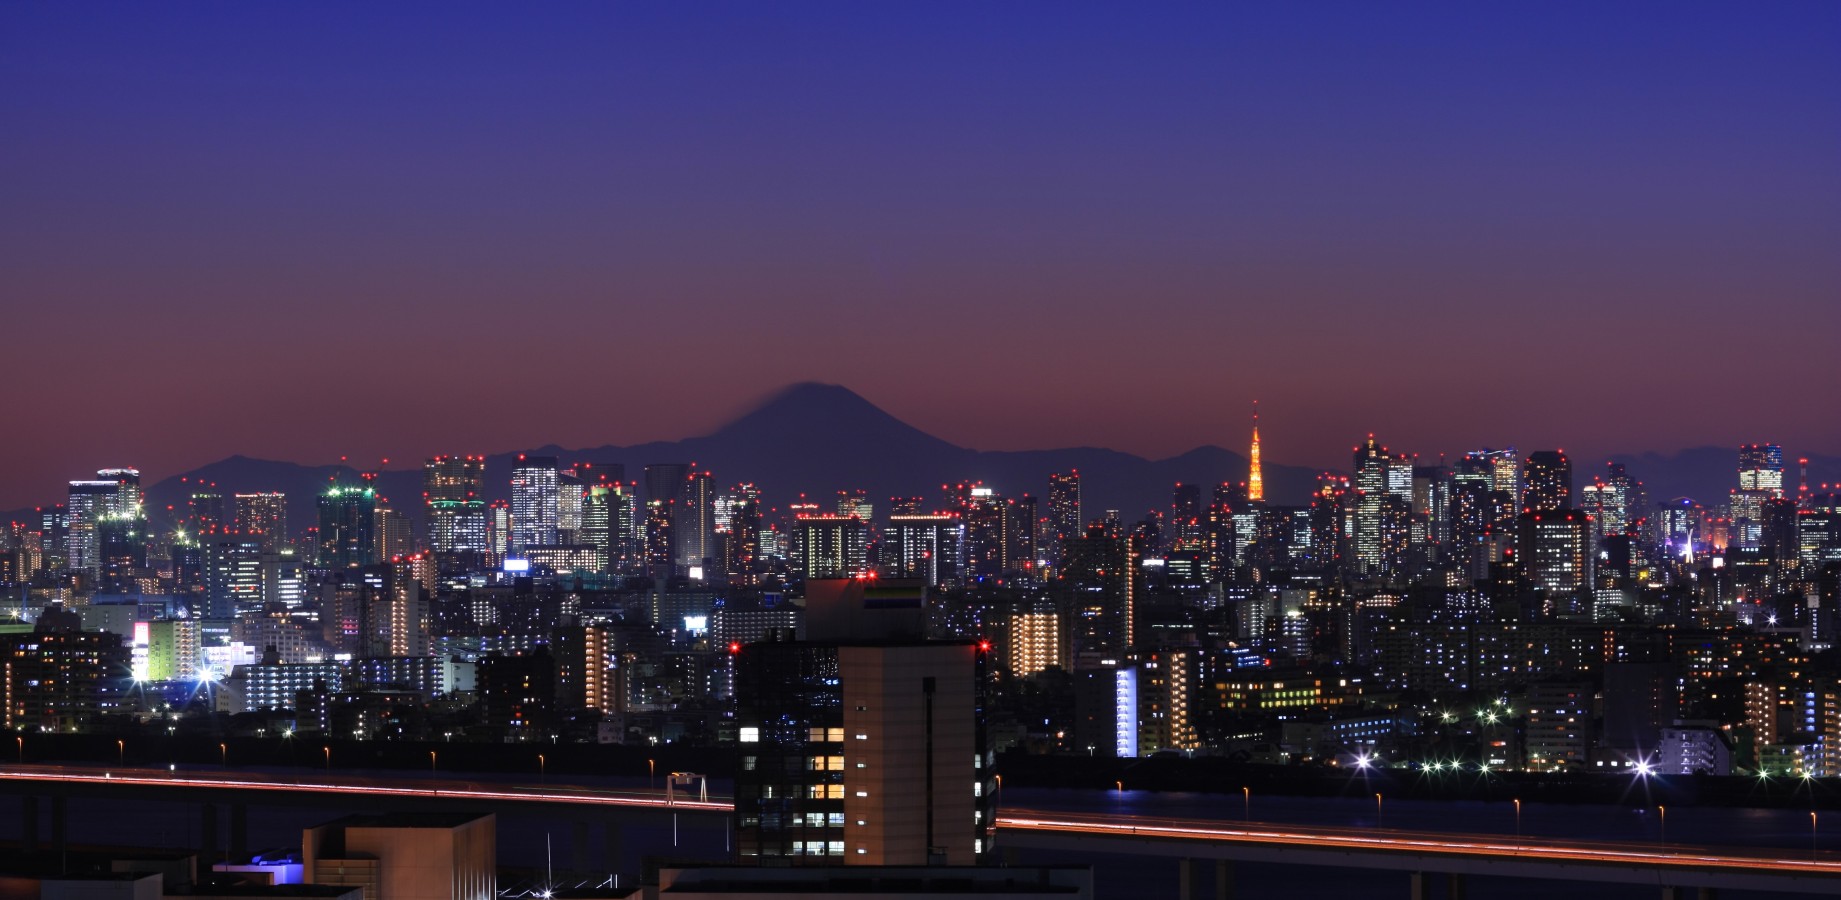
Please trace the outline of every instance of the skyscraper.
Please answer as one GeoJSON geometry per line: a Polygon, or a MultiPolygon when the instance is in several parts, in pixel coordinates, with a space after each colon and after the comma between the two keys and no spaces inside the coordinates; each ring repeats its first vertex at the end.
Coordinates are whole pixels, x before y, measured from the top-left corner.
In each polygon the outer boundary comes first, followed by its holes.
{"type": "Polygon", "coordinates": [[[116,506],[118,486],[114,480],[71,480],[67,502],[69,535],[66,542],[66,565],[69,570],[95,572],[101,564],[101,546],[99,536],[99,523],[116,506]]]}
{"type": "Polygon", "coordinates": [[[1405,455],[1393,455],[1370,434],[1365,444],[1355,449],[1354,460],[1356,497],[1354,544],[1356,563],[1363,573],[1371,575],[1399,575],[1410,546],[1411,530],[1413,467],[1411,458],[1405,455]]]}
{"type": "Polygon", "coordinates": [[[487,548],[488,525],[484,489],[485,458],[481,456],[462,456],[444,455],[427,459],[424,466],[423,493],[430,550],[447,558],[459,553],[484,553],[487,548]]]}
{"type": "Polygon", "coordinates": [[[866,522],[871,521],[873,516],[873,505],[867,497],[867,491],[860,489],[855,490],[842,490],[838,491],[837,514],[845,516],[854,516],[866,522]]]}
{"type": "Polygon", "coordinates": [[[575,544],[580,543],[585,485],[574,468],[560,469],[557,475],[557,497],[558,519],[556,544],[575,544]]]}
{"type": "Polygon", "coordinates": [[[1738,477],[1740,490],[1752,490],[1769,492],[1772,497],[1782,497],[1784,464],[1782,446],[1774,444],[1750,444],[1739,447],[1738,477]]]}
{"type": "Polygon", "coordinates": [[[423,489],[425,501],[430,504],[441,502],[460,502],[482,499],[484,486],[485,457],[470,455],[442,455],[426,459],[424,466],[423,489]]]}
{"type": "MultiPolygon", "coordinates": [[[[1519,565],[1524,582],[1530,589],[1547,594],[1568,594],[1577,592],[1591,584],[1590,524],[1587,515],[1576,510],[1529,511],[1520,517],[1520,535],[1517,542],[1519,565]]],[[[1530,454],[1531,467],[1534,454],[1530,454]]]]}
{"type": "Polygon", "coordinates": [[[375,547],[372,557],[374,561],[387,562],[399,557],[409,555],[413,550],[413,536],[410,522],[407,516],[400,511],[380,504],[374,510],[373,538],[375,547]]]}
{"type": "Polygon", "coordinates": [[[332,486],[318,500],[319,522],[319,561],[321,565],[337,569],[365,566],[375,562],[376,493],[370,485],[360,486],[332,486]]]}
{"type": "Polygon", "coordinates": [[[1628,474],[1623,463],[1608,462],[1606,475],[1581,488],[1579,507],[1591,515],[1596,539],[1627,534],[1635,528],[1637,513],[1641,506],[1639,497],[1640,487],[1628,474]]]}
{"type": "Polygon", "coordinates": [[[920,579],[932,587],[957,582],[964,550],[964,527],[958,515],[949,513],[933,515],[891,514],[887,529],[883,535],[883,574],[887,577],[920,579]]]}
{"type": "Polygon", "coordinates": [[[1547,451],[1535,451],[1527,455],[1522,502],[1522,512],[1549,512],[1574,507],[1572,468],[1570,460],[1562,450],[1547,451]]]}
{"type": "Polygon", "coordinates": [[[1203,513],[1200,484],[1178,483],[1173,487],[1170,524],[1173,530],[1172,550],[1190,550],[1202,548],[1206,543],[1204,535],[1206,521],[1203,513]]]}
{"type": "Polygon", "coordinates": [[[1057,553],[1065,553],[1065,542],[1082,534],[1084,523],[1082,508],[1080,475],[1077,469],[1066,473],[1056,473],[1050,476],[1050,485],[1048,494],[1049,512],[1049,523],[1054,532],[1057,553]]]}
{"type": "Polygon", "coordinates": [[[617,522],[616,507],[623,499],[619,494],[619,484],[597,484],[587,487],[582,504],[581,525],[578,539],[580,543],[593,547],[596,557],[596,571],[607,572],[615,555],[614,544],[614,526],[617,522]]]}
{"type": "Polygon", "coordinates": [[[819,514],[801,514],[796,519],[798,530],[798,554],[796,568],[806,579],[846,578],[867,573],[867,553],[868,531],[866,523],[854,517],[819,514]]]}
{"type": "Polygon", "coordinates": [[[232,528],[234,520],[226,515],[223,495],[214,489],[201,489],[193,492],[188,499],[188,507],[190,512],[187,530],[196,535],[220,534],[232,528]]]}
{"type": "Polygon", "coordinates": [[[194,613],[203,619],[228,620],[244,614],[259,614],[263,606],[263,588],[262,547],[258,540],[233,536],[206,537],[201,546],[205,592],[203,607],[194,613]]]}
{"type": "Polygon", "coordinates": [[[558,460],[552,456],[529,456],[520,453],[511,473],[511,516],[510,551],[515,553],[527,547],[557,544],[560,519],[560,507],[558,495],[558,460]]]}
{"type": "Polygon", "coordinates": [[[242,537],[259,540],[265,552],[275,552],[288,542],[286,495],[278,492],[259,492],[234,494],[235,529],[242,537]]]}
{"type": "Polygon", "coordinates": [[[1101,522],[1087,527],[1083,535],[1069,541],[1058,585],[1069,613],[1071,633],[1080,650],[1115,654],[1127,652],[1134,644],[1136,617],[1136,572],[1139,560],[1129,539],[1101,522]]]}
{"type": "Polygon", "coordinates": [[[680,487],[679,501],[674,508],[674,530],[676,538],[677,563],[686,570],[708,568],[718,554],[714,545],[715,525],[714,519],[716,490],[712,474],[709,470],[688,471],[680,487]]]}

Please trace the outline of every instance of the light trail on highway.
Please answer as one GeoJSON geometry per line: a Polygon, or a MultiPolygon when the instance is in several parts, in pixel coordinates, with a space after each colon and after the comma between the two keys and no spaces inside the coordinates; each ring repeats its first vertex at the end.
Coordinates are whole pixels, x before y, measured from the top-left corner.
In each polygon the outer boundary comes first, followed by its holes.
{"type": "Polygon", "coordinates": [[[493,788],[465,781],[425,781],[413,786],[372,779],[337,780],[322,778],[308,780],[192,773],[182,774],[141,769],[93,771],[63,767],[38,766],[0,771],[0,780],[114,786],[244,790],[409,798],[551,803],[706,812],[732,812],[732,802],[680,799],[654,794],[627,794],[583,788],[560,790],[549,787],[512,786],[493,788]]]}
{"type": "Polygon", "coordinates": [[[997,818],[999,830],[1082,834],[1109,838],[1141,838],[1295,846],[1386,852],[1448,854],[1462,856],[1533,861],[1653,865],[1701,869],[1763,870],[1801,874],[1841,876],[1841,861],[1736,855],[1698,847],[1684,847],[1674,851],[1626,845],[1606,847],[1538,839],[1510,843],[1450,834],[1379,831],[1370,834],[1349,829],[1230,827],[1205,820],[1176,820],[1129,816],[1091,819],[1021,810],[997,818]]]}

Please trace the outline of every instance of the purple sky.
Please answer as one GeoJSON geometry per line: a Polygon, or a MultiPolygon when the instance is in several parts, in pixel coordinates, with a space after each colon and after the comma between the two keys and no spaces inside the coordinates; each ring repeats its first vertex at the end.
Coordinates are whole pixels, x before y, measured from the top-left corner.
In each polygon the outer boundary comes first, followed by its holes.
{"type": "Polygon", "coordinates": [[[8,3],[0,18],[0,323],[9,426],[0,442],[0,508],[46,501],[98,465],[137,464],[155,478],[234,453],[311,462],[676,438],[708,430],[775,386],[806,379],[843,383],[919,428],[979,449],[1095,444],[1162,457],[1206,442],[1240,446],[1248,402],[1261,399],[1269,460],[1345,466],[1348,447],[1367,431],[1424,455],[1481,445],[1564,446],[1577,456],[1771,439],[1795,453],[1841,453],[1841,4],[1298,5],[814,4],[524,6],[8,3]]]}

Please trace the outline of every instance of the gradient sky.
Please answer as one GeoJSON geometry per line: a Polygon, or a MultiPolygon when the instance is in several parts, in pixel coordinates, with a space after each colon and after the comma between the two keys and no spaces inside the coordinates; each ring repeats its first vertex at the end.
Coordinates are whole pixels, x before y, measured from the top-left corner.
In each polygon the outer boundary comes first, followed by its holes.
{"type": "Polygon", "coordinates": [[[1793,453],[1841,453],[1841,3],[1801,4],[1066,4],[128,4],[0,4],[0,320],[8,426],[0,439],[0,508],[45,501],[98,465],[137,464],[155,478],[235,453],[308,462],[668,439],[707,431],[770,389],[798,379],[839,382],[939,437],[985,449],[1095,444],[1157,456],[1244,440],[1246,404],[1261,399],[1269,460],[1339,466],[1364,432],[1422,454],[1504,444],[1607,453],[1775,439],[1793,453]]]}

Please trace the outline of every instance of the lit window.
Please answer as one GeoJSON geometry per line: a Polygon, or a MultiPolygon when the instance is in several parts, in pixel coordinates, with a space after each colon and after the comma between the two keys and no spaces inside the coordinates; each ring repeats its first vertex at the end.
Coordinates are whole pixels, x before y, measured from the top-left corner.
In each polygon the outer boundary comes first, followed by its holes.
{"type": "Polygon", "coordinates": [[[752,743],[759,742],[760,738],[760,728],[753,726],[744,726],[739,729],[739,742],[752,743]]]}

